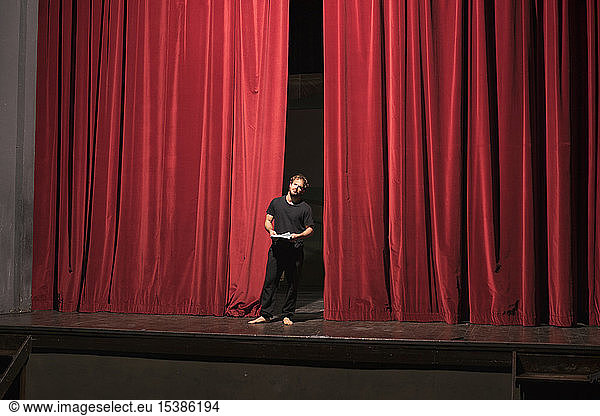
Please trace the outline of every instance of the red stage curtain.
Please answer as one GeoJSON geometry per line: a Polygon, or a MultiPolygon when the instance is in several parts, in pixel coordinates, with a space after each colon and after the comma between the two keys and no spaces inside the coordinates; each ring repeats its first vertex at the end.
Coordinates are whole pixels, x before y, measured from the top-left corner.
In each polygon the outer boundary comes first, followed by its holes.
{"type": "Polygon", "coordinates": [[[598,193],[597,177],[597,100],[598,14],[596,2],[565,2],[554,0],[485,2],[465,0],[373,1],[325,1],[324,12],[325,64],[325,317],[329,319],[397,319],[402,320],[534,325],[544,322],[565,327],[584,320],[598,325],[599,247],[595,237],[598,193]]]}
{"type": "Polygon", "coordinates": [[[261,225],[269,200],[281,191],[287,83],[288,2],[263,0],[191,1],[95,0],[88,2],[41,0],[39,15],[33,291],[33,308],[90,311],[234,315],[255,314],[264,274],[268,241],[261,225]]]}
{"type": "Polygon", "coordinates": [[[600,325],[600,179],[600,161],[598,145],[600,134],[598,123],[600,119],[600,109],[598,101],[600,80],[598,70],[600,51],[600,11],[596,0],[587,0],[587,23],[586,27],[587,57],[587,83],[585,87],[587,93],[587,121],[586,125],[588,136],[588,186],[587,191],[588,199],[587,222],[587,255],[588,297],[583,301],[589,304],[589,314],[590,324],[600,325]]]}
{"type": "Polygon", "coordinates": [[[324,141],[324,261],[326,274],[324,291],[325,305],[325,318],[330,319],[379,320],[389,319],[385,261],[386,241],[383,137],[382,122],[382,83],[380,37],[380,13],[378,2],[367,2],[360,0],[324,1],[324,102],[325,108],[324,141]]]}

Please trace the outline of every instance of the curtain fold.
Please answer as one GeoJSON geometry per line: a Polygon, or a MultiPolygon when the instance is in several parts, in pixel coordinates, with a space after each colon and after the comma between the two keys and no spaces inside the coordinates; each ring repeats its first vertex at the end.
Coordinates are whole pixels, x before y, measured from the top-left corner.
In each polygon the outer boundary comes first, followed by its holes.
{"type": "Polygon", "coordinates": [[[533,325],[544,323],[566,327],[586,320],[597,325],[598,247],[595,236],[597,211],[597,59],[598,25],[596,4],[553,0],[487,2],[469,1],[387,1],[325,2],[325,212],[326,319],[388,319],[385,313],[365,315],[363,304],[386,309],[392,319],[404,320],[533,325]],[[364,182],[348,186],[349,173],[359,170],[364,182]],[[359,206],[374,216],[355,215],[359,206]],[[375,253],[383,247],[388,252],[377,259],[375,253]]]}
{"type": "Polygon", "coordinates": [[[587,216],[588,221],[587,234],[587,278],[588,296],[581,301],[589,305],[589,323],[593,325],[600,325],[600,187],[600,161],[598,151],[598,143],[600,138],[598,122],[600,118],[599,97],[599,78],[598,69],[600,50],[600,29],[599,10],[597,2],[593,0],[587,0],[586,5],[586,19],[587,69],[586,86],[587,93],[587,127],[588,177],[587,193],[588,197],[587,216]]]}
{"type": "Polygon", "coordinates": [[[181,0],[153,3],[140,0],[95,0],[83,3],[66,0],[59,2],[40,1],[36,141],[33,309],[156,313],[251,314],[261,291],[268,241],[250,227],[281,187],[286,102],[288,1],[233,1],[192,2],[181,0]]]}
{"type": "Polygon", "coordinates": [[[376,2],[350,1],[324,1],[324,33],[325,55],[324,78],[325,87],[324,108],[326,117],[324,127],[324,201],[324,259],[326,274],[324,293],[325,319],[385,320],[390,318],[389,301],[386,288],[386,228],[384,210],[384,168],[382,118],[382,97],[380,11],[376,2]]]}
{"type": "Polygon", "coordinates": [[[428,321],[444,319],[450,322],[457,322],[460,299],[459,291],[463,269],[460,250],[463,245],[460,189],[463,175],[461,122],[462,112],[461,86],[462,82],[462,1],[445,1],[432,4],[421,2],[412,7],[408,2],[384,2],[385,60],[388,168],[390,265],[392,310],[394,319],[428,321]]]}
{"type": "Polygon", "coordinates": [[[467,179],[467,214],[468,268],[470,321],[476,323],[515,324],[536,325],[534,226],[532,174],[532,145],[531,141],[529,75],[530,51],[534,50],[529,44],[529,5],[524,2],[498,2],[493,4],[474,2],[470,8],[470,44],[472,48],[468,72],[469,100],[468,104],[467,179]]]}
{"type": "Polygon", "coordinates": [[[230,278],[227,297],[227,314],[233,316],[256,315],[260,306],[258,300],[263,286],[267,252],[271,242],[264,230],[264,219],[267,207],[273,196],[280,195],[284,164],[285,124],[287,97],[288,29],[288,1],[258,2],[254,0],[253,14],[247,12],[247,1],[240,1],[237,17],[238,26],[234,30],[236,40],[236,68],[234,137],[232,166],[231,209],[235,218],[230,227],[229,274],[230,278]],[[250,52],[253,56],[249,58],[244,55],[250,52]]]}
{"type": "Polygon", "coordinates": [[[544,57],[546,101],[546,153],[548,257],[548,275],[550,323],[558,325],[569,325],[575,322],[575,283],[572,271],[573,252],[572,213],[575,200],[571,184],[572,168],[572,134],[570,126],[570,82],[569,75],[570,67],[569,28],[569,9],[566,2],[545,1],[543,5],[544,41],[544,57]]]}

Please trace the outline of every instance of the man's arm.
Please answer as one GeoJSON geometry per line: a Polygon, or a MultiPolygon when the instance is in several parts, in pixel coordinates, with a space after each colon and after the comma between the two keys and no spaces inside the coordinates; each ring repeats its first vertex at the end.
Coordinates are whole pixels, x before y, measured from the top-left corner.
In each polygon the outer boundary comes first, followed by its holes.
{"type": "Polygon", "coordinates": [[[311,227],[307,227],[302,233],[298,234],[293,234],[291,235],[291,239],[303,239],[309,237],[313,232],[313,228],[311,227]]]}
{"type": "Polygon", "coordinates": [[[276,233],[275,229],[274,231],[273,220],[273,216],[267,213],[265,223],[265,228],[270,235],[275,235],[276,233]]]}
{"type": "Polygon", "coordinates": [[[303,224],[308,224],[308,225],[305,230],[301,233],[297,234],[292,234],[291,238],[294,239],[303,239],[309,237],[313,232],[314,224],[312,216],[312,211],[308,205],[308,208],[304,211],[302,220],[303,224]]]}

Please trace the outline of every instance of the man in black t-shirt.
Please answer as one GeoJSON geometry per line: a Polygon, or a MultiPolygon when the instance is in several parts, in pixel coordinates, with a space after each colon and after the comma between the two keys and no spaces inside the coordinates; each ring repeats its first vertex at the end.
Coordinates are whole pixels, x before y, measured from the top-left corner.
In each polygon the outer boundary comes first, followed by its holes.
{"type": "Polygon", "coordinates": [[[283,323],[288,326],[293,324],[292,318],[296,307],[297,291],[303,260],[303,240],[312,234],[314,225],[311,207],[301,198],[309,184],[307,178],[299,174],[290,179],[287,195],[273,199],[268,207],[265,223],[265,228],[272,238],[272,244],[269,250],[264,284],[260,299],[261,307],[260,316],[248,323],[253,324],[268,322],[273,318],[273,300],[283,271],[289,286],[283,310],[283,323]],[[276,237],[283,234],[289,237],[276,237]]]}

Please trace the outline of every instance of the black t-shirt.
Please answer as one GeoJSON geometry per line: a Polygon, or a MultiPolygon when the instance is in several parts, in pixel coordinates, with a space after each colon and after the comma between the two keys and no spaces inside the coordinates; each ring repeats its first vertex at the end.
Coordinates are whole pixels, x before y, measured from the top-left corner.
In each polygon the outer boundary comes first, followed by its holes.
{"type": "MultiPolygon", "coordinates": [[[[286,201],[286,195],[272,199],[267,209],[266,213],[274,217],[274,226],[275,230],[279,235],[287,232],[299,234],[309,227],[314,227],[314,223],[312,215],[312,211],[310,205],[304,201],[297,204],[291,204],[286,201]]],[[[297,240],[295,246],[302,245],[302,240],[297,240]]]]}

